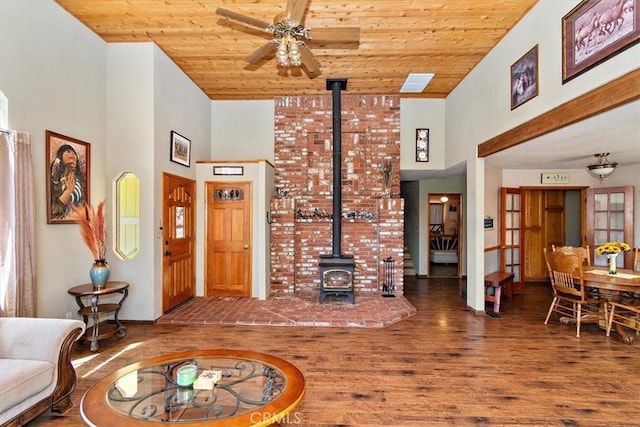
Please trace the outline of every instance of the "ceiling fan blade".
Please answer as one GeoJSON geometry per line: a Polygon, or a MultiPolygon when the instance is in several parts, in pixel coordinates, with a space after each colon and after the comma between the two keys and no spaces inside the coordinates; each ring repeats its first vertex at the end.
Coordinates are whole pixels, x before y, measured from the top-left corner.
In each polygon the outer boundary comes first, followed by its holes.
{"type": "Polygon", "coordinates": [[[254,18],[252,18],[220,7],[216,9],[216,14],[236,21],[244,23],[248,25],[263,29],[267,29],[271,24],[254,18]]]}
{"type": "Polygon", "coordinates": [[[320,65],[319,63],[309,48],[303,42],[298,45],[303,65],[306,67],[310,74],[315,75],[320,74],[320,65]]]}
{"type": "Polygon", "coordinates": [[[251,64],[255,64],[275,50],[278,46],[278,43],[272,40],[268,42],[252,53],[243,60],[251,64]]]}
{"type": "Polygon", "coordinates": [[[298,24],[302,23],[303,17],[306,9],[308,5],[309,0],[287,0],[287,18],[292,21],[298,24]]]}
{"type": "Polygon", "coordinates": [[[314,28],[309,30],[311,40],[317,43],[328,42],[340,42],[359,43],[360,37],[360,27],[328,27],[326,28],[314,28]]]}

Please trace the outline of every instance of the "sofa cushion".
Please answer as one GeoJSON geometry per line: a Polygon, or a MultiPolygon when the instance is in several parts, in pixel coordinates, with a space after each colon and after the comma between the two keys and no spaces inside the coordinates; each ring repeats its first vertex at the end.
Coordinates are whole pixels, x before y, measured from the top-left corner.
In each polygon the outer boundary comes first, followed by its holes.
{"type": "Polygon", "coordinates": [[[20,402],[32,396],[48,387],[53,381],[53,377],[55,369],[54,365],[45,361],[17,359],[0,359],[0,414],[20,402]]]}

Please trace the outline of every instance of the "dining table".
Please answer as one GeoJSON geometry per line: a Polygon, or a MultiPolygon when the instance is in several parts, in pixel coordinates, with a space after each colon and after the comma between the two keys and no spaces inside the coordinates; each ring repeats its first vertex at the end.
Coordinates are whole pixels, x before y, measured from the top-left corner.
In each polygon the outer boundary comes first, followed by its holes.
{"type": "MultiPolygon", "coordinates": [[[[589,266],[584,269],[583,274],[583,278],[585,282],[585,286],[598,289],[601,298],[612,299],[619,298],[621,293],[626,292],[636,297],[640,296],[640,272],[629,269],[617,269],[616,274],[609,274],[609,270],[607,266],[589,266]]],[[[625,330],[624,326],[616,324],[615,329],[623,342],[629,344],[633,344],[634,340],[634,335],[625,330]]]]}

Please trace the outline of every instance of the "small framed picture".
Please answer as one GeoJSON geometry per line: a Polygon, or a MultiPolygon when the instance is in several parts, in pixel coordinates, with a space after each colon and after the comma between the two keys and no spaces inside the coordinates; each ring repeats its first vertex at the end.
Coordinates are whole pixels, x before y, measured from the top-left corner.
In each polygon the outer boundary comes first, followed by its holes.
{"type": "Polygon", "coordinates": [[[190,168],[190,149],[191,141],[185,137],[174,131],[171,131],[171,136],[170,159],[171,161],[185,166],[190,168]]]}
{"type": "Polygon", "coordinates": [[[90,179],[90,144],[86,142],[47,130],[46,135],[46,172],[47,224],[75,223],[69,204],[80,206],[85,203],[89,203],[90,179]]]}
{"type": "Polygon", "coordinates": [[[423,129],[416,129],[416,162],[429,162],[429,129],[421,128],[423,129]]]}
{"type": "Polygon", "coordinates": [[[538,95],[538,44],[529,51],[514,63],[511,67],[511,110],[512,110],[538,95]]]}

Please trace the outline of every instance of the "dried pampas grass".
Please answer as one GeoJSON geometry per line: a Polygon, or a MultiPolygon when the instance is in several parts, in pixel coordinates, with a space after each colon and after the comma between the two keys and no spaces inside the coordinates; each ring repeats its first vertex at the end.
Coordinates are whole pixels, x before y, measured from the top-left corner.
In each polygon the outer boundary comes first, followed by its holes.
{"type": "Polygon", "coordinates": [[[80,233],[85,243],[96,261],[104,261],[106,254],[106,229],[104,217],[104,200],[97,205],[97,209],[86,203],[78,207],[72,204],[69,205],[73,213],[72,218],[80,227],[80,233]]]}

